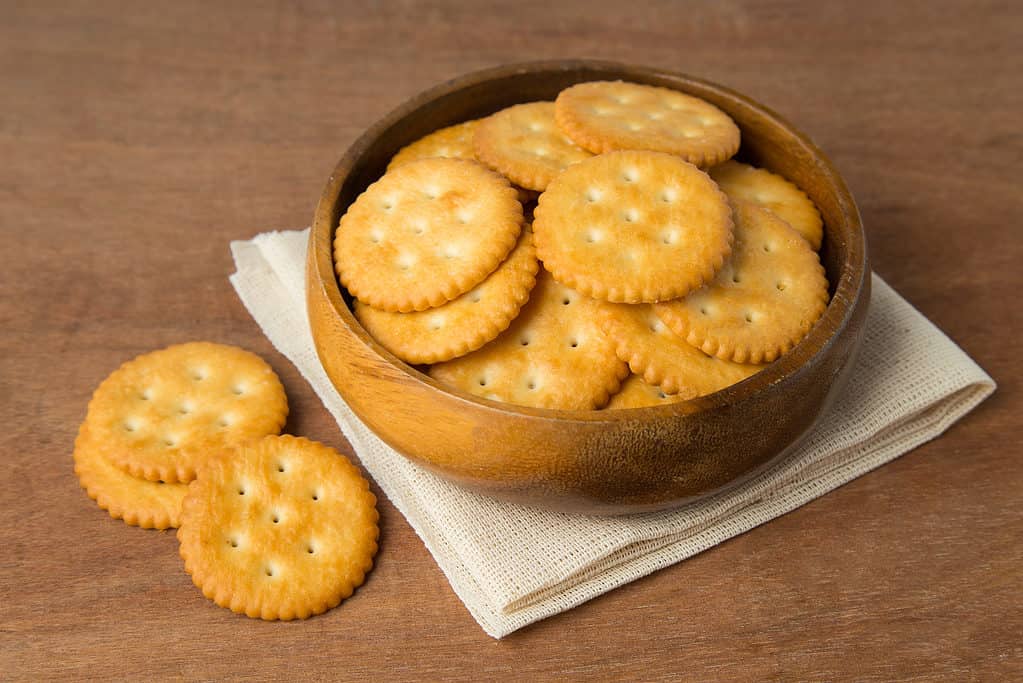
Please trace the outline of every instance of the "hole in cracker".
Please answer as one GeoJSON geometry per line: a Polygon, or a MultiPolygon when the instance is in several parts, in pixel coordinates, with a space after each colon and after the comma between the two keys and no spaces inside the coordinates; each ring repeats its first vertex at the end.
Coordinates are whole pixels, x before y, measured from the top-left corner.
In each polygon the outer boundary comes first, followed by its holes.
{"type": "Polygon", "coordinates": [[[176,445],[177,441],[176,437],[172,436],[165,436],[162,440],[164,445],[167,447],[172,447],[176,445]]]}
{"type": "Polygon", "coordinates": [[[130,421],[123,423],[123,428],[128,432],[135,432],[138,427],[137,423],[130,421]]]}
{"type": "Polygon", "coordinates": [[[623,212],[623,217],[625,221],[631,223],[636,222],[639,218],[639,212],[634,209],[628,209],[623,212]]]}
{"type": "Polygon", "coordinates": [[[657,394],[660,399],[667,399],[667,395],[662,391],[658,391],[657,394]]]}
{"type": "Polygon", "coordinates": [[[280,522],[280,518],[279,514],[275,513],[272,517],[272,523],[275,524],[279,524],[280,522]]]}
{"type": "Polygon", "coordinates": [[[639,175],[635,169],[628,169],[623,172],[622,178],[626,182],[633,182],[637,180],[639,175]]]}
{"type": "Polygon", "coordinates": [[[739,274],[735,273],[732,276],[732,282],[737,284],[741,282],[741,278],[740,278],[739,274]]]}
{"type": "Polygon", "coordinates": [[[269,577],[273,577],[275,574],[275,572],[273,568],[268,566],[264,569],[265,575],[269,577]]]}
{"type": "Polygon", "coordinates": [[[585,196],[588,202],[593,203],[599,201],[602,197],[602,193],[598,190],[594,188],[591,188],[586,191],[585,196]]]}
{"type": "Polygon", "coordinates": [[[776,283],[776,289],[779,291],[783,291],[785,290],[787,286],[785,282],[780,282],[776,283]]]}
{"type": "Polygon", "coordinates": [[[649,327],[652,332],[657,333],[661,332],[664,328],[663,323],[658,319],[654,319],[649,323],[649,327]]]}
{"type": "Polygon", "coordinates": [[[186,415],[192,413],[193,407],[189,404],[183,404],[179,406],[178,413],[181,415],[186,415]]]}
{"type": "Polygon", "coordinates": [[[753,323],[755,315],[751,312],[746,312],[745,317],[745,321],[748,323],[753,323]]]}
{"type": "Polygon", "coordinates": [[[536,389],[537,387],[537,382],[533,379],[528,379],[526,385],[528,390],[532,391],[536,389]]]}
{"type": "Polygon", "coordinates": [[[709,315],[708,309],[704,307],[701,307],[700,309],[700,313],[703,315],[709,315]]]}
{"type": "Polygon", "coordinates": [[[231,416],[222,416],[217,423],[219,427],[224,428],[228,427],[232,424],[232,420],[231,416]]]}
{"type": "Polygon", "coordinates": [[[481,386],[486,386],[487,384],[487,380],[485,377],[481,377],[480,379],[479,377],[478,384],[481,386]]]}
{"type": "Polygon", "coordinates": [[[309,554],[313,554],[315,553],[315,549],[314,548],[311,544],[307,546],[307,553],[309,554]]]}
{"type": "Polygon", "coordinates": [[[191,374],[192,379],[196,381],[200,381],[204,380],[208,375],[208,371],[204,368],[197,369],[192,369],[191,374]]]}
{"type": "Polygon", "coordinates": [[[670,245],[678,242],[678,233],[675,231],[667,231],[661,234],[661,239],[662,243],[670,245]]]}
{"type": "Polygon", "coordinates": [[[231,538],[226,539],[226,543],[232,547],[233,548],[237,548],[239,547],[239,543],[237,538],[233,537],[231,538]]]}
{"type": "Polygon", "coordinates": [[[320,498],[320,493],[318,492],[313,492],[311,495],[311,499],[314,501],[318,501],[320,498]]]}
{"type": "Polygon", "coordinates": [[[522,337],[520,340],[520,345],[523,346],[528,346],[530,343],[530,339],[527,337],[522,337]]]}
{"type": "Polygon", "coordinates": [[[149,388],[144,388],[139,397],[140,400],[147,401],[152,398],[152,390],[149,388]]]}
{"type": "Polygon", "coordinates": [[[601,232],[597,230],[591,229],[585,233],[584,239],[588,243],[595,243],[601,240],[602,236],[601,232]]]}
{"type": "Polygon", "coordinates": [[[678,194],[676,190],[671,188],[669,188],[662,191],[660,196],[660,200],[666,203],[671,203],[677,200],[678,194]]]}
{"type": "Polygon", "coordinates": [[[574,338],[570,340],[569,344],[570,348],[576,348],[580,345],[577,339],[574,338]]]}
{"type": "Polygon", "coordinates": [[[766,252],[771,252],[773,248],[773,246],[769,244],[764,244],[763,247],[763,251],[766,252]]]}
{"type": "Polygon", "coordinates": [[[279,473],[283,473],[287,470],[284,463],[278,463],[277,466],[277,470],[279,473]]]}
{"type": "Polygon", "coordinates": [[[566,296],[562,301],[562,305],[568,305],[571,303],[571,299],[570,298],[566,296]]]}
{"type": "Polygon", "coordinates": [[[469,297],[471,302],[476,303],[480,302],[482,297],[481,293],[477,291],[471,292],[469,297]]]}

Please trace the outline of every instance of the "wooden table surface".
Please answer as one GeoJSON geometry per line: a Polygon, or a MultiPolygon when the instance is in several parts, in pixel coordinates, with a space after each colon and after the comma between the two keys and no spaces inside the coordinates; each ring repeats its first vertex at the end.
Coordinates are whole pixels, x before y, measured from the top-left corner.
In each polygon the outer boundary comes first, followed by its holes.
{"type": "Polygon", "coordinates": [[[988,680],[1023,677],[1023,507],[1021,356],[1023,81],[1023,9],[1008,3],[826,3],[827,8],[789,3],[524,2],[511,4],[311,3],[0,3],[0,405],[3,472],[0,490],[0,679],[117,678],[544,679],[988,680]],[[798,123],[834,160],[859,200],[875,269],[997,379],[999,391],[941,438],[801,509],[702,554],[495,642],[478,628],[408,524],[387,500],[381,500],[382,547],[367,583],[340,608],[303,623],[263,623],[235,615],[205,600],[183,571],[174,534],[131,528],[101,512],[78,487],[69,455],[91,391],[119,363],[141,352],[185,340],[207,339],[242,345],[265,356],[282,377],[294,409],[286,430],[352,451],[298,372],[268,344],[231,289],[228,242],[270,229],[305,227],[335,160],[367,125],[409,96],[446,78],[501,63],[556,57],[595,57],[658,66],[702,76],[748,93],[798,123]]]}

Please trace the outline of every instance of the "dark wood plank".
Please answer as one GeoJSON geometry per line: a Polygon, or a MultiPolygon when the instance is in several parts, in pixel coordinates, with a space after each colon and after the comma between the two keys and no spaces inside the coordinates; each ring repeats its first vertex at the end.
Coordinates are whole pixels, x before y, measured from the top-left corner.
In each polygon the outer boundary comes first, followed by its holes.
{"type": "Polygon", "coordinates": [[[1019,238],[1023,12],[1011,3],[745,3],[547,3],[389,4],[267,3],[0,3],[0,405],[3,413],[0,544],[0,668],[8,678],[275,677],[425,679],[504,678],[982,680],[1023,676],[1023,514],[1019,505],[1023,307],[1018,305],[1023,244],[1019,238]],[[414,533],[386,500],[381,502],[383,545],[369,582],[340,609],[303,623],[269,624],[238,617],[205,601],[182,570],[173,534],[133,529],[108,518],[80,492],[70,466],[70,445],[92,389],[113,368],[136,353],[187,339],[213,339],[242,345],[265,356],[281,374],[294,407],[289,430],[351,450],[298,373],[264,339],[225,281],[232,268],[226,242],[271,228],[304,227],[334,160],[363,128],[409,95],[461,72],[511,61],[572,56],[614,59],[682,70],[743,90],[796,121],[833,157],[861,204],[876,270],[967,350],[1001,383],[999,392],[941,439],[787,516],[685,562],[496,642],[475,625],[414,533]]]}

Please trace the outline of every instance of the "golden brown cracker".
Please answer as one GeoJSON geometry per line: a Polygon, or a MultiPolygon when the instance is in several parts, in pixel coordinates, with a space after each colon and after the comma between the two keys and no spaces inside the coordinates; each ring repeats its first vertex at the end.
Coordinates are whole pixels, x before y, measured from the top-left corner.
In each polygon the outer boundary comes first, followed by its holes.
{"type": "Polygon", "coordinates": [[[633,374],[626,379],[617,393],[613,394],[605,408],[610,410],[659,406],[681,402],[687,400],[683,395],[677,394],[672,395],[666,394],[659,386],[648,384],[638,375],[633,374]]]}
{"type": "Polygon", "coordinates": [[[376,500],[358,469],[336,450],[306,439],[289,436],[272,436],[246,444],[229,457],[216,458],[206,465],[184,499],[178,537],[186,571],[207,598],[232,611],[268,620],[304,619],[336,606],[362,584],[373,563],[379,533],[376,500]]]}
{"type": "Polygon", "coordinates": [[[380,311],[356,301],[354,311],[361,324],[382,345],[403,360],[413,364],[435,363],[464,355],[484,345],[506,329],[528,299],[535,282],[538,264],[530,232],[524,230],[517,246],[500,266],[481,283],[468,292],[445,304],[425,311],[405,313],[380,311]]]}
{"type": "Polygon", "coordinates": [[[388,172],[407,163],[421,159],[439,157],[450,158],[475,159],[472,143],[474,133],[480,120],[471,120],[437,130],[423,137],[404,147],[397,153],[392,158],[387,167],[388,172]]]}
{"type": "Polygon", "coordinates": [[[666,88],[616,81],[583,82],[563,90],[557,97],[555,111],[557,124],[565,134],[583,148],[598,154],[616,150],[648,150],[674,154],[698,166],[707,167],[720,163],[735,154],[740,144],[740,131],[729,116],[707,101],[666,88]]]}
{"type": "Polygon", "coordinates": [[[735,243],[731,259],[712,283],[681,300],[657,305],[656,310],[660,318],[678,335],[707,354],[742,363],[768,363],[787,352],[804,337],[826,308],[828,300],[828,283],[817,255],[803,238],[773,213],[748,202],[735,201],[735,243]]]}
{"type": "Polygon", "coordinates": [[[240,348],[206,342],[194,342],[174,346],[142,355],[124,364],[104,380],[93,394],[86,419],[91,433],[110,462],[136,477],[170,483],[191,481],[202,462],[246,440],[279,433],[288,415],[287,399],[279,379],[267,363],[257,356],[240,348]]]}
{"type": "Polygon", "coordinates": [[[810,198],[797,186],[783,177],[766,170],[730,160],[710,169],[708,173],[730,198],[749,201],[769,210],[785,221],[805,239],[815,251],[820,249],[823,235],[823,225],[820,213],[810,198]]]}
{"type": "Polygon", "coordinates": [[[533,226],[538,255],[547,270],[560,282],[591,297],[614,302],[638,303],[663,301],[680,297],[710,281],[731,252],[732,220],[726,197],[705,173],[677,157],[656,152],[628,151],[607,153],[573,165],[552,182],[540,198],[533,226]]]}
{"type": "Polygon", "coordinates": [[[81,485],[100,508],[107,511],[112,518],[121,519],[127,524],[144,528],[164,529],[179,526],[181,503],[188,488],[188,484],[155,482],[135,477],[110,463],[105,454],[104,445],[91,436],[88,424],[84,422],[80,427],[73,452],[74,468],[81,485]]]}
{"type": "Polygon", "coordinates": [[[497,268],[517,242],[523,219],[522,207],[506,179],[476,162],[458,159],[432,158],[409,162],[386,174],[361,194],[342,217],[335,238],[335,264],[341,282],[354,297],[375,308],[396,312],[420,311],[443,304],[475,287],[497,268]]]}
{"type": "Polygon", "coordinates": [[[613,345],[601,331],[596,318],[598,303],[554,281],[547,273],[541,272],[528,302],[508,329],[487,345],[465,356],[432,366],[428,373],[437,380],[466,392],[494,400],[534,407],[573,410],[586,410],[600,408],[618,387],[628,368],[615,356],[613,345]]]}
{"type": "Polygon", "coordinates": [[[554,102],[531,102],[513,106],[497,112],[481,122],[474,134],[473,144],[476,157],[488,166],[501,173],[518,186],[542,192],[553,179],[569,166],[592,156],[565,136],[554,121],[554,102]]]}
{"type": "Polygon", "coordinates": [[[632,371],[666,395],[678,395],[680,399],[689,399],[713,393],[742,380],[760,370],[761,366],[736,363],[709,356],[674,334],[658,316],[651,305],[605,304],[600,311],[600,322],[606,334],[613,340],[618,357],[627,363],[632,371]]]}

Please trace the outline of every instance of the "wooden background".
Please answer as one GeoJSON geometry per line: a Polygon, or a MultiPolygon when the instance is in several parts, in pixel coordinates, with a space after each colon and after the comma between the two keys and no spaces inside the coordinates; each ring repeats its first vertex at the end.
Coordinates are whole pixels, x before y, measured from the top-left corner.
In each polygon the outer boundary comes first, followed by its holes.
{"type": "Polygon", "coordinates": [[[502,678],[976,680],[1023,677],[1023,507],[1021,356],[1023,352],[1021,151],[1023,147],[1023,9],[1014,3],[790,3],[526,2],[509,3],[301,3],[0,2],[0,458],[0,678],[286,677],[357,679],[502,678]],[[334,161],[363,128],[412,94],[459,73],[513,61],[561,57],[597,57],[664,67],[709,78],[749,94],[797,122],[834,159],[860,202],[876,270],[988,370],[1000,384],[998,393],[939,440],[783,518],[501,641],[492,641],[475,624],[404,519],[383,500],[381,553],[367,584],[339,609],[304,623],[260,623],[207,603],[184,574],[173,534],[130,528],[99,511],[77,486],[70,459],[73,436],[94,386],[118,364],[140,352],[185,340],[208,339],[241,345],[264,355],[282,376],[294,408],[287,430],[351,450],[296,370],[266,342],[226,281],[232,267],[227,242],[269,229],[305,227],[334,161]]]}

